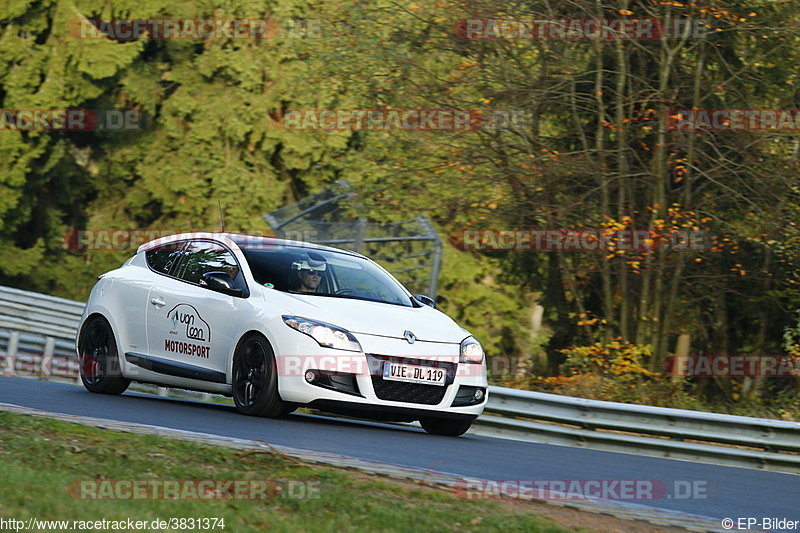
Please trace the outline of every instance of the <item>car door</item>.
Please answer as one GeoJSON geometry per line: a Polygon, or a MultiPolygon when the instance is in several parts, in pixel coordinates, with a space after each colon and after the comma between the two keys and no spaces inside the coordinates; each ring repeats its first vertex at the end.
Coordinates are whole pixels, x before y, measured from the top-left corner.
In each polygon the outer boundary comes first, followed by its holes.
{"type": "Polygon", "coordinates": [[[241,269],[231,251],[217,241],[199,240],[189,242],[182,252],[180,261],[172,277],[166,277],[151,289],[149,301],[147,322],[149,354],[158,364],[153,367],[171,375],[224,383],[228,359],[233,348],[234,339],[230,327],[235,321],[236,297],[215,291],[201,285],[202,275],[211,272],[225,272],[243,284],[241,269]],[[159,360],[168,364],[160,366],[159,360]]]}

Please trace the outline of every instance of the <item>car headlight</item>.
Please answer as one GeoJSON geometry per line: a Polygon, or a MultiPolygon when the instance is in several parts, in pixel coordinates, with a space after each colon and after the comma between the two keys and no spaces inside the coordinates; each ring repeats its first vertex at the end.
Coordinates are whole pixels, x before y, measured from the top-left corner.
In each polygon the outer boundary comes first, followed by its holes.
{"type": "Polygon", "coordinates": [[[301,317],[283,315],[283,320],[286,324],[294,329],[311,337],[321,346],[331,348],[358,352],[362,351],[360,344],[354,336],[346,330],[333,325],[322,322],[301,317]]]}
{"type": "Polygon", "coordinates": [[[479,342],[473,337],[468,337],[461,342],[460,349],[460,354],[459,363],[466,363],[479,364],[483,362],[484,352],[479,342]]]}

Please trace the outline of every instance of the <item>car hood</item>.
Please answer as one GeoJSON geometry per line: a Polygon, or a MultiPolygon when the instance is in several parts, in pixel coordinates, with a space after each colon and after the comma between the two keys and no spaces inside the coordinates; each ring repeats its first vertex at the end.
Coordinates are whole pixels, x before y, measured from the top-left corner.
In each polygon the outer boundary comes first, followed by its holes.
{"type": "Polygon", "coordinates": [[[416,308],[354,299],[320,296],[308,296],[271,290],[267,290],[264,298],[271,303],[280,303],[288,314],[326,322],[344,328],[353,333],[382,336],[402,339],[405,331],[410,330],[419,341],[445,342],[458,344],[469,334],[445,314],[428,306],[416,308]]]}

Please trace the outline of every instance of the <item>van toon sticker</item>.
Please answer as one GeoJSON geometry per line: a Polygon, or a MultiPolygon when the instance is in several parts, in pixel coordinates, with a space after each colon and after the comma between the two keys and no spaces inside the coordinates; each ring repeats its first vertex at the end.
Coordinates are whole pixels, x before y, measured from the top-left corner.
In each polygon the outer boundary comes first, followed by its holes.
{"type": "Polygon", "coordinates": [[[211,329],[208,323],[202,319],[198,311],[192,306],[188,304],[179,304],[167,313],[167,317],[171,322],[170,333],[177,335],[180,330],[185,330],[185,336],[189,339],[206,342],[210,342],[211,333],[211,329]]]}

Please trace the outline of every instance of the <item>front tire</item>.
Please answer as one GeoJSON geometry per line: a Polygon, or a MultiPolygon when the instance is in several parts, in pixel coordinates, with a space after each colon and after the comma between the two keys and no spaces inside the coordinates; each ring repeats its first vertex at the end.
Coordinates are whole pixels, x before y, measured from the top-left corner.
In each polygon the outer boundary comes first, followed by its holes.
{"type": "Polygon", "coordinates": [[[130,384],[130,380],[124,378],[121,373],[119,362],[119,356],[113,332],[110,325],[105,318],[96,315],[86,323],[81,332],[78,344],[79,363],[81,380],[85,388],[90,392],[114,395],[118,395],[124,392],[130,384]]]}
{"type": "Polygon", "coordinates": [[[233,399],[237,409],[240,413],[251,416],[258,416],[275,418],[288,414],[294,410],[295,406],[283,401],[280,397],[278,391],[278,381],[275,358],[272,348],[265,338],[259,335],[251,335],[241,341],[234,354],[232,384],[233,399]]]}
{"type": "Polygon", "coordinates": [[[432,417],[420,419],[420,423],[424,430],[430,434],[448,436],[459,436],[465,433],[472,425],[473,420],[454,419],[438,418],[432,417]]]}

